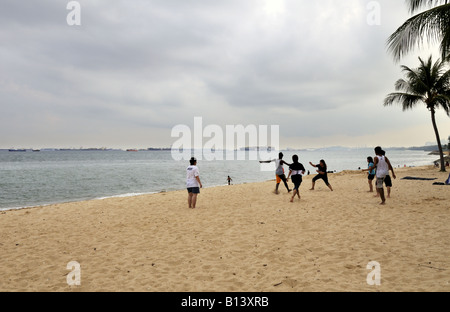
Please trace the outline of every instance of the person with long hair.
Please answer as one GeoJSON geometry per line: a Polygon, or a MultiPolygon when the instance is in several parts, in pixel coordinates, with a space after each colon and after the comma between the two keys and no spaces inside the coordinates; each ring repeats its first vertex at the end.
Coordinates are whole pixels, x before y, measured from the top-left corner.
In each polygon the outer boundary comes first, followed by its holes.
{"type": "Polygon", "coordinates": [[[327,170],[327,166],[325,161],[322,159],[319,164],[315,165],[311,162],[309,162],[311,166],[315,167],[318,169],[316,170],[318,174],[313,178],[312,183],[312,188],[309,190],[314,190],[315,186],[315,182],[320,179],[322,179],[331,191],[333,191],[333,189],[331,185],[328,180],[327,170]]]}
{"type": "Polygon", "coordinates": [[[368,155],[367,159],[368,167],[367,169],[363,169],[362,171],[366,171],[368,172],[368,176],[369,192],[373,192],[373,181],[375,177],[376,172],[375,167],[374,161],[372,157],[368,155]]]}

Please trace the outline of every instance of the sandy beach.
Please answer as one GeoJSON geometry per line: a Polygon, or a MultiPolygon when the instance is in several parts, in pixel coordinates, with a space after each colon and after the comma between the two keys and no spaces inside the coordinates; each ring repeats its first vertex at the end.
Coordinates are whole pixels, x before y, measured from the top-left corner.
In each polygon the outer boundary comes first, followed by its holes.
{"type": "Polygon", "coordinates": [[[281,185],[279,195],[274,194],[275,181],[201,189],[197,209],[187,209],[187,191],[179,191],[132,197],[95,200],[0,212],[0,291],[88,291],[211,292],[244,292],[413,291],[450,291],[450,186],[434,186],[432,182],[444,182],[449,175],[433,167],[396,168],[397,179],[393,181],[392,195],[384,207],[369,191],[366,174],[359,171],[348,171],[328,175],[335,192],[331,192],[320,179],[314,191],[310,191],[312,175],[304,177],[300,190],[302,198],[289,203],[290,196],[281,185]],[[372,270],[366,267],[371,260],[380,264],[381,285],[369,285],[366,278],[372,270]],[[80,285],[68,285],[67,277],[71,270],[66,267],[71,260],[80,263],[80,285]],[[436,178],[436,180],[403,180],[407,177],[436,178]]]}

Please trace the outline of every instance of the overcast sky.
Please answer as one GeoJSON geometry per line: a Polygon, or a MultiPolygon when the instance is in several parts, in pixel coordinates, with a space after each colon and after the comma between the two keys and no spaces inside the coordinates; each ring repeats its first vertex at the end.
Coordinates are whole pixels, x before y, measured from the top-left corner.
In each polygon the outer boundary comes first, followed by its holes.
{"type": "MultiPolygon", "coordinates": [[[[403,76],[399,65],[418,67],[418,56],[429,57],[431,50],[416,50],[398,63],[387,53],[386,40],[409,16],[405,2],[401,0],[368,1],[358,0],[79,0],[81,25],[68,25],[66,16],[73,11],[66,8],[69,1],[55,0],[24,1],[0,0],[0,148],[89,147],[137,148],[169,146],[177,140],[171,137],[171,129],[180,123],[193,127],[194,116],[203,117],[203,125],[280,125],[280,147],[308,148],[338,145],[357,147],[423,145],[427,142],[435,142],[430,116],[424,106],[404,113],[400,106],[384,107],[383,100],[388,93],[393,92],[395,81],[403,76]],[[380,16],[376,15],[376,7],[371,4],[380,4],[380,16]]],[[[442,111],[438,111],[437,121],[443,141],[450,135],[450,118],[442,111]]]]}

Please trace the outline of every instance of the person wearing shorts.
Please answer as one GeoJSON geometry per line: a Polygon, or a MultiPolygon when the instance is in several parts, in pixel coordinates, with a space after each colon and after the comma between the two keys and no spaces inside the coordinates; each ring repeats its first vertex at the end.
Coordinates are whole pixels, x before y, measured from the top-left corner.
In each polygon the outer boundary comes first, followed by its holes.
{"type": "Polygon", "coordinates": [[[275,193],[277,194],[279,193],[278,189],[281,182],[282,180],[289,194],[289,192],[291,192],[287,183],[287,179],[285,175],[283,165],[288,165],[289,167],[289,164],[284,161],[283,158],[283,153],[280,152],[279,154],[279,158],[275,160],[274,160],[276,164],[276,186],[275,193]]]}
{"type": "Polygon", "coordinates": [[[290,164],[286,163],[283,159],[283,153],[280,152],[279,155],[278,159],[276,159],[265,161],[260,161],[260,163],[268,163],[275,162],[276,166],[276,172],[275,170],[276,178],[276,188],[274,192],[276,194],[280,194],[278,190],[281,182],[282,180],[285,186],[288,191],[288,193],[291,192],[287,183],[287,179],[285,175],[283,165],[287,165],[290,166],[290,164]]]}
{"type": "Polygon", "coordinates": [[[327,171],[327,166],[324,160],[322,159],[319,164],[315,165],[311,162],[310,161],[310,165],[317,168],[317,170],[316,170],[318,174],[313,178],[312,183],[312,188],[309,190],[314,190],[316,181],[320,179],[322,179],[331,191],[333,191],[333,189],[328,180],[327,171]]]}
{"type": "Polygon", "coordinates": [[[390,198],[392,184],[392,180],[389,174],[385,176],[384,183],[386,187],[387,191],[387,198],[390,198]]]}
{"type": "MultiPolygon", "coordinates": [[[[391,177],[388,172],[385,178],[384,182],[387,190],[387,198],[390,198],[392,185],[392,181],[391,177]]],[[[396,175],[395,174],[392,166],[390,162],[388,164],[390,172],[391,170],[392,176],[395,180],[396,179],[396,175]]],[[[386,151],[382,150],[382,155],[385,156],[385,152],[386,151]]]]}
{"type": "Polygon", "coordinates": [[[389,159],[385,157],[385,153],[380,146],[376,146],[375,151],[376,156],[374,159],[374,163],[376,167],[376,185],[377,193],[380,195],[382,202],[379,204],[384,205],[386,200],[384,192],[383,185],[387,175],[389,174],[389,170],[391,170],[394,178],[396,177],[389,159]]]}
{"type": "Polygon", "coordinates": [[[293,162],[289,167],[290,171],[287,179],[291,178],[292,181],[294,185],[293,194],[291,198],[290,202],[293,202],[296,194],[300,200],[301,198],[299,194],[299,188],[302,182],[302,176],[305,172],[305,168],[304,168],[303,164],[299,163],[298,160],[298,156],[294,154],[292,158],[293,162]]]}
{"type": "Polygon", "coordinates": [[[368,171],[368,176],[369,192],[373,192],[373,181],[375,178],[376,173],[374,161],[372,157],[370,156],[367,157],[368,169],[363,169],[363,171],[368,171]]]}
{"type": "Polygon", "coordinates": [[[187,173],[186,178],[186,183],[188,194],[188,202],[189,208],[196,208],[197,197],[200,192],[200,188],[202,188],[202,184],[200,180],[198,167],[195,165],[197,165],[197,161],[193,156],[190,160],[190,166],[188,166],[186,170],[187,173]]]}
{"type": "MultiPolygon", "coordinates": [[[[395,180],[396,178],[396,174],[395,176],[394,170],[391,164],[385,155],[385,151],[383,150],[381,150],[381,155],[385,157],[387,159],[388,165],[389,170],[383,181],[386,187],[387,191],[387,198],[390,198],[391,196],[392,181],[389,171],[392,173],[392,176],[395,180]]],[[[378,197],[380,195],[377,193],[376,197],[378,197]]]]}

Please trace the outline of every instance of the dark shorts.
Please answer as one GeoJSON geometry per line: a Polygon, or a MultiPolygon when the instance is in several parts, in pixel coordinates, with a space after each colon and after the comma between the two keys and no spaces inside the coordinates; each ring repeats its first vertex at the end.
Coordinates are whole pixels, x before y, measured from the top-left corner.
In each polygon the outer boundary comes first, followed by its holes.
{"type": "Polygon", "coordinates": [[[369,174],[368,176],[368,180],[372,180],[370,181],[374,180],[375,176],[375,174],[369,174]]]}
{"type": "Polygon", "coordinates": [[[302,182],[302,176],[300,175],[294,175],[290,177],[292,178],[291,179],[294,185],[294,190],[299,190],[299,188],[302,182]]]}
{"type": "Polygon", "coordinates": [[[392,181],[390,176],[388,175],[387,175],[384,180],[384,182],[387,188],[388,187],[392,187],[392,181]]]}
{"type": "Polygon", "coordinates": [[[187,188],[188,193],[199,194],[200,192],[200,188],[198,187],[193,187],[191,188],[187,188]]]}
{"type": "Polygon", "coordinates": [[[315,182],[320,179],[322,179],[328,187],[329,184],[327,175],[326,175],[319,174],[315,176],[312,181],[315,182]]]}

